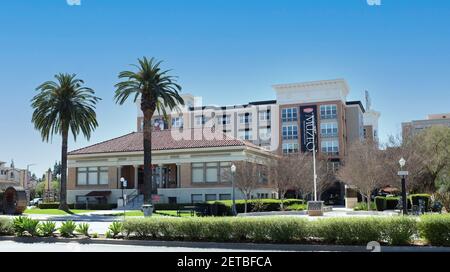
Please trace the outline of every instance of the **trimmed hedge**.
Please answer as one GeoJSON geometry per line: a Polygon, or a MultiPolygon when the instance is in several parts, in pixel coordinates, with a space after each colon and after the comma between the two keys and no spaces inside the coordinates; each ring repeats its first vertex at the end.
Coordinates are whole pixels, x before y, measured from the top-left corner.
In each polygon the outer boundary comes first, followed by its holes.
{"type": "Polygon", "coordinates": [[[450,246],[450,214],[444,215],[424,215],[420,217],[420,221],[418,223],[418,227],[420,236],[427,240],[431,245],[442,246],[450,246]]]}
{"type": "MultiPolygon", "coordinates": [[[[400,197],[390,197],[377,196],[375,199],[376,206],[378,211],[391,210],[395,209],[397,207],[399,200],[400,202],[400,197]]],[[[425,207],[426,211],[430,211],[431,201],[431,195],[427,194],[412,194],[408,196],[408,202],[407,200],[408,209],[412,209],[412,205],[419,205],[419,200],[421,199],[425,201],[425,207]]]]}
{"type": "Polygon", "coordinates": [[[134,237],[140,239],[154,239],[177,240],[195,241],[242,242],[250,241],[257,242],[279,242],[288,243],[294,241],[304,241],[308,235],[307,220],[288,218],[281,220],[277,218],[266,218],[262,219],[256,218],[190,218],[186,219],[182,218],[149,218],[147,219],[135,219],[127,220],[124,224],[124,233],[128,236],[134,237]]]}
{"type": "Polygon", "coordinates": [[[394,210],[397,206],[400,199],[400,197],[389,197],[377,196],[376,198],[375,196],[375,201],[376,207],[378,211],[390,210],[394,210]]]}
{"type": "Polygon", "coordinates": [[[427,194],[412,194],[408,196],[408,208],[411,208],[411,204],[419,206],[419,201],[420,199],[424,200],[425,204],[425,210],[428,211],[430,210],[431,204],[431,195],[427,194]]]}
{"type": "Polygon", "coordinates": [[[124,232],[128,238],[143,239],[153,239],[199,241],[230,242],[266,242],[289,243],[300,243],[317,242],[329,244],[358,245],[365,245],[369,242],[374,241],[391,245],[405,245],[411,242],[417,232],[415,219],[406,217],[386,218],[336,218],[311,221],[299,218],[274,217],[268,218],[158,218],[130,219],[124,223],[124,232]]]}
{"type": "Polygon", "coordinates": [[[193,206],[193,204],[189,203],[182,203],[178,204],[154,204],[155,211],[160,210],[179,210],[181,209],[185,206],[193,206]]]}
{"type": "MultiPolygon", "coordinates": [[[[198,211],[204,215],[221,216],[232,215],[232,200],[227,200],[225,201],[213,201],[205,203],[197,204],[198,211]]],[[[247,211],[249,212],[256,211],[261,212],[280,211],[282,201],[277,199],[253,199],[247,201],[247,211]]],[[[298,199],[285,199],[283,202],[284,210],[302,210],[306,209],[306,206],[300,206],[305,205],[305,201],[298,199]]],[[[238,213],[245,213],[245,200],[236,200],[236,209],[238,213]]]]}

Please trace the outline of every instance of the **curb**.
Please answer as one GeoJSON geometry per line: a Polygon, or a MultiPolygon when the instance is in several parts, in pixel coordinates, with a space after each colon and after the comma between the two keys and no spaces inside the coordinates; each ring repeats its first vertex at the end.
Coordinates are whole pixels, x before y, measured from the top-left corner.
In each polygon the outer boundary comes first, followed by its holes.
{"type": "MultiPolygon", "coordinates": [[[[359,253],[364,252],[369,253],[372,251],[363,246],[332,245],[284,244],[267,244],[245,243],[227,243],[205,242],[172,241],[146,240],[134,240],[112,239],[106,239],[100,238],[96,239],[82,238],[63,238],[55,237],[51,238],[31,237],[23,237],[1,236],[0,241],[11,241],[19,243],[74,243],[90,245],[119,245],[157,247],[167,247],[192,248],[233,250],[252,251],[257,251],[280,252],[286,251],[295,252],[350,252],[359,253]]],[[[382,246],[379,252],[450,252],[450,247],[416,246],[382,246]]]]}

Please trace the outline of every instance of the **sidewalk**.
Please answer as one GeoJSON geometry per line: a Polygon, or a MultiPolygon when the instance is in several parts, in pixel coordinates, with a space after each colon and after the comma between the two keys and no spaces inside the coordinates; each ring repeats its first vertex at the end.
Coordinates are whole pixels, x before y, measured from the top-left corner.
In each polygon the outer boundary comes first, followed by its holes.
{"type": "MultiPolygon", "coordinates": [[[[193,249],[198,250],[212,249],[210,250],[236,250],[249,252],[254,251],[287,252],[372,252],[365,246],[327,245],[312,245],[290,244],[265,244],[243,243],[226,243],[204,242],[165,241],[122,240],[102,239],[75,239],[53,238],[32,238],[10,237],[0,237],[0,244],[7,241],[11,241],[22,244],[27,244],[31,246],[35,245],[63,243],[86,245],[123,246],[150,247],[157,249],[172,248],[182,251],[191,250],[193,249]]],[[[450,252],[450,247],[414,246],[394,246],[392,247],[382,246],[379,252],[450,252]]]]}
{"type": "Polygon", "coordinates": [[[240,214],[237,216],[242,217],[246,217],[273,216],[287,216],[303,218],[310,220],[315,220],[323,218],[349,217],[362,217],[375,216],[380,217],[397,216],[400,214],[395,211],[355,211],[352,209],[337,207],[330,211],[324,213],[324,216],[318,217],[312,217],[308,216],[307,211],[285,211],[263,212],[240,214]]]}

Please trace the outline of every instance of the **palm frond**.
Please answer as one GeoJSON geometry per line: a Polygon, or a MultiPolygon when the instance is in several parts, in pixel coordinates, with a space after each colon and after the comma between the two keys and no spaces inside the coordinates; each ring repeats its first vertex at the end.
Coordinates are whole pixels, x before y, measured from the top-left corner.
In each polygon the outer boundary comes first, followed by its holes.
{"type": "Polygon", "coordinates": [[[95,96],[95,91],[87,87],[83,87],[84,81],[80,79],[76,78],[76,74],[57,74],[55,77],[56,81],[47,81],[37,87],[38,94],[31,100],[31,104],[34,111],[32,117],[32,121],[36,129],[40,131],[43,141],[49,141],[55,135],[61,135],[65,132],[72,131],[75,141],[80,132],[89,140],[92,133],[98,125],[95,111],[96,105],[101,99],[95,96]]]}

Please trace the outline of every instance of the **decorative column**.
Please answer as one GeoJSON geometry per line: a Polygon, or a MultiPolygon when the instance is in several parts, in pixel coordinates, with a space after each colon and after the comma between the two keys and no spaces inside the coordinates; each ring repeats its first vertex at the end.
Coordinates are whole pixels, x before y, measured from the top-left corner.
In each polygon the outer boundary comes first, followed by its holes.
{"type": "Polygon", "coordinates": [[[177,164],[176,165],[176,186],[177,188],[181,188],[181,170],[180,172],[181,164],[179,163],[177,164]]]}
{"type": "Polygon", "coordinates": [[[116,168],[118,168],[117,185],[118,190],[119,189],[121,188],[120,181],[120,180],[122,176],[122,166],[120,165],[116,168]]]}
{"type": "Polygon", "coordinates": [[[160,188],[164,188],[163,185],[164,185],[163,182],[163,164],[159,164],[159,168],[160,184],[160,188]]]}
{"type": "Polygon", "coordinates": [[[133,165],[134,169],[134,175],[135,189],[138,190],[139,188],[139,183],[138,176],[139,166],[137,165],[133,165]]]}

